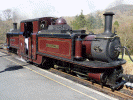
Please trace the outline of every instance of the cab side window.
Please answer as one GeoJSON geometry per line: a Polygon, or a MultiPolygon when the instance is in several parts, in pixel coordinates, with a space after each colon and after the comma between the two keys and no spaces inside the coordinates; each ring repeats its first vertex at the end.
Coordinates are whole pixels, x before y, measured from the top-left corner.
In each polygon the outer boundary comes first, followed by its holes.
{"type": "Polygon", "coordinates": [[[47,21],[41,21],[40,24],[40,30],[44,30],[48,29],[47,21]]]}

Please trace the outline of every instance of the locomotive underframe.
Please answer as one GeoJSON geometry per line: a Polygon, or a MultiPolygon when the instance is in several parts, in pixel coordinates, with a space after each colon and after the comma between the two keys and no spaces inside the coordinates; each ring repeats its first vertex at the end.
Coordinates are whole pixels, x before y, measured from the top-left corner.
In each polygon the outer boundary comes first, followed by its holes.
{"type": "Polygon", "coordinates": [[[118,66],[113,68],[114,67],[110,68],[95,68],[85,67],[84,65],[80,66],[82,65],[79,65],[72,63],[67,62],[55,59],[47,57],[43,57],[44,59],[44,63],[43,61],[42,67],[46,67],[44,68],[48,69],[52,67],[55,67],[57,69],[62,69],[60,70],[64,71],[68,73],[71,73],[81,77],[82,78],[88,79],[89,80],[93,82],[97,82],[101,84],[103,87],[103,85],[107,85],[111,87],[113,89],[115,89],[123,85],[124,84],[122,80],[122,76],[121,78],[120,76],[123,72],[122,66],[118,66]]]}

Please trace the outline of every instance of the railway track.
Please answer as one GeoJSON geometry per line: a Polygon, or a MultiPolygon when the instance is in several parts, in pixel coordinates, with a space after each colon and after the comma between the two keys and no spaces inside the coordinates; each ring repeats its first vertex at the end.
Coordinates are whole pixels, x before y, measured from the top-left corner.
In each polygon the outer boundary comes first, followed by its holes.
{"type": "MultiPolygon", "coordinates": [[[[111,92],[113,91],[110,90],[112,89],[104,86],[102,88],[101,85],[96,83],[90,82],[92,81],[85,80],[73,75],[69,74],[65,72],[63,72],[59,70],[51,68],[50,70],[49,68],[49,71],[56,74],[66,78],[73,81],[83,85],[94,89],[109,95],[119,99],[120,100],[133,100],[133,90],[128,89],[124,87],[124,88],[118,91],[111,92]]],[[[12,55],[16,56],[16,55],[12,53],[8,53],[6,50],[0,49],[1,52],[4,53],[9,54],[7,55],[12,55]]]]}
{"type": "Polygon", "coordinates": [[[133,100],[133,92],[130,90],[129,92],[128,89],[121,89],[120,91],[116,91],[112,92],[110,88],[103,86],[104,87],[100,87],[102,86],[96,83],[93,83],[87,80],[82,79],[78,77],[71,75],[61,71],[51,68],[49,71],[56,74],[61,75],[61,76],[76,82],[80,84],[84,85],[88,87],[90,87],[104,93],[109,95],[112,96],[113,96],[121,100],[133,100]],[[126,92],[128,93],[125,93],[126,92]]]}

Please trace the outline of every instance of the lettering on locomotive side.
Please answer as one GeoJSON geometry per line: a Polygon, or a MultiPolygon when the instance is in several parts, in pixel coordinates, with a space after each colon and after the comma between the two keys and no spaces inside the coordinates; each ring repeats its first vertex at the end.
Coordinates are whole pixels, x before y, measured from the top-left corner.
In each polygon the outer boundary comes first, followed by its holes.
{"type": "Polygon", "coordinates": [[[50,44],[46,44],[46,47],[55,48],[59,49],[59,45],[50,44]]]}

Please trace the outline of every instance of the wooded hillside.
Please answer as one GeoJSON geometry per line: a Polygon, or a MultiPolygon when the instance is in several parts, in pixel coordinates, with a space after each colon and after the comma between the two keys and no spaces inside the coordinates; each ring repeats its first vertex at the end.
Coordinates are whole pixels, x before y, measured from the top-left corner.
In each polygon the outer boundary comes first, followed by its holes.
{"type": "Polygon", "coordinates": [[[82,10],[80,15],[77,15],[73,17],[64,17],[67,21],[70,26],[74,28],[72,29],[85,29],[86,31],[86,33],[92,32],[96,34],[103,33],[104,31],[104,20],[105,20],[103,15],[105,12],[109,12],[110,11],[115,13],[114,17],[113,18],[113,23],[112,32],[114,32],[114,27],[117,35],[118,34],[119,35],[121,40],[122,46],[124,46],[128,47],[129,50],[132,55],[133,53],[133,5],[127,5],[123,4],[121,5],[120,5],[107,9],[103,11],[97,11],[94,13],[89,14],[87,15],[83,15],[83,11],[82,10]],[[80,24],[81,23],[83,24],[80,24]]]}

